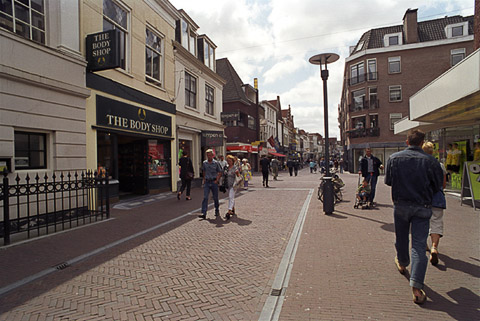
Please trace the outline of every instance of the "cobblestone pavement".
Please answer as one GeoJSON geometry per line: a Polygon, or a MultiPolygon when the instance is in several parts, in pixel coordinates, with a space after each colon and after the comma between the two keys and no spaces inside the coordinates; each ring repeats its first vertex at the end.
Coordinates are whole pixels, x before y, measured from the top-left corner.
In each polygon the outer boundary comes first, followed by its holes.
{"type": "MultiPolygon", "coordinates": [[[[251,189],[237,194],[236,209],[238,216],[226,221],[223,217],[215,218],[211,207],[206,220],[198,219],[202,191],[197,188],[192,191],[193,200],[188,202],[167,196],[155,198],[151,201],[135,200],[113,209],[111,220],[0,250],[0,294],[0,320],[257,320],[271,312],[272,319],[287,320],[479,320],[480,298],[479,212],[467,206],[460,207],[458,199],[447,197],[448,209],[445,216],[446,235],[440,242],[440,264],[436,267],[429,266],[426,277],[428,301],[422,308],[412,303],[408,281],[395,270],[394,259],[392,210],[388,187],[379,184],[377,197],[378,207],[372,210],[352,209],[357,175],[342,174],[346,183],[344,201],[337,205],[334,215],[327,216],[322,213],[322,205],[315,197],[308,203],[312,191],[318,184],[319,174],[310,174],[306,168],[296,177],[290,177],[283,171],[278,180],[270,182],[271,188],[262,188],[259,175],[255,176],[251,189]],[[302,208],[306,208],[305,220],[292,253],[293,265],[288,265],[289,269],[275,309],[268,311],[274,285],[298,223],[302,208]]],[[[224,201],[221,205],[222,217],[227,208],[224,201]]]]}

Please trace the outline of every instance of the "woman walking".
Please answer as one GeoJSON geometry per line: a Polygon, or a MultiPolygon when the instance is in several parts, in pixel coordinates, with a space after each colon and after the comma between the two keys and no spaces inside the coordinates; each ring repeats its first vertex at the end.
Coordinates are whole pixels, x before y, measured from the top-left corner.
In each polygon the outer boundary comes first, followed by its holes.
{"type": "Polygon", "coordinates": [[[235,164],[236,158],[231,155],[227,155],[227,167],[228,165],[227,175],[226,179],[227,179],[228,196],[229,198],[228,211],[225,216],[227,220],[233,215],[235,214],[235,187],[236,178],[241,176],[238,168],[235,164]]]}
{"type": "MultiPolygon", "coordinates": [[[[432,215],[430,221],[430,227],[429,234],[431,238],[432,243],[432,247],[430,249],[430,263],[435,266],[438,264],[438,248],[440,239],[443,235],[444,228],[443,220],[444,210],[446,207],[445,198],[443,190],[446,186],[446,170],[444,165],[441,162],[440,164],[443,171],[443,189],[435,194],[433,195],[432,208],[432,215]]],[[[434,146],[432,142],[425,142],[421,148],[428,154],[433,156],[434,146]]]]}
{"type": "Polygon", "coordinates": [[[180,190],[177,194],[177,199],[180,200],[181,195],[185,189],[186,186],[186,200],[191,200],[190,194],[191,186],[191,182],[193,179],[194,175],[194,171],[191,159],[188,157],[188,153],[184,150],[182,158],[179,161],[180,170],[181,186],[180,190]]]}
{"type": "Polygon", "coordinates": [[[250,180],[251,172],[251,167],[246,158],[244,158],[243,160],[242,158],[241,171],[241,172],[243,176],[244,184],[244,188],[247,189],[248,189],[248,181],[250,180]]]}

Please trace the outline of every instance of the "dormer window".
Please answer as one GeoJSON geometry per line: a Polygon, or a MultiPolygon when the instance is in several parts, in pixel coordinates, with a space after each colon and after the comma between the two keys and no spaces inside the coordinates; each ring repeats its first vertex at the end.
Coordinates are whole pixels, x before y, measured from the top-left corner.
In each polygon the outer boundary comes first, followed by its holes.
{"type": "Polygon", "coordinates": [[[355,51],[361,51],[363,49],[365,42],[363,41],[361,41],[358,45],[355,51]]]}
{"type": "Polygon", "coordinates": [[[215,52],[216,46],[210,41],[206,35],[200,35],[198,41],[198,45],[199,51],[198,58],[208,67],[212,70],[215,71],[215,52]]]}
{"type": "Polygon", "coordinates": [[[384,46],[387,47],[395,45],[402,45],[403,41],[402,40],[402,34],[400,31],[399,33],[389,34],[384,35],[384,46]]]}
{"type": "Polygon", "coordinates": [[[399,39],[398,41],[399,37],[397,36],[391,36],[388,38],[389,46],[394,45],[398,45],[399,43],[399,39]]]}
{"type": "Polygon", "coordinates": [[[468,35],[468,22],[464,22],[460,23],[448,25],[445,28],[446,38],[451,38],[460,37],[468,35]]]}
{"type": "Polygon", "coordinates": [[[452,37],[464,36],[463,35],[463,26],[457,26],[452,28],[452,37]]]}
{"type": "Polygon", "coordinates": [[[196,56],[196,36],[195,32],[191,29],[189,25],[185,20],[181,19],[180,25],[181,27],[181,42],[182,46],[188,50],[191,53],[196,56]]]}

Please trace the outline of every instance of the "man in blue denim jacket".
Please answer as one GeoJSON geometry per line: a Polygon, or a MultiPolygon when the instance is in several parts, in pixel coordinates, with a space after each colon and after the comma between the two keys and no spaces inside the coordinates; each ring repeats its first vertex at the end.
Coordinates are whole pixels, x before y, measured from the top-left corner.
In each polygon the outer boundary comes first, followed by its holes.
{"type": "Polygon", "coordinates": [[[394,205],[394,217],[396,240],[395,245],[397,254],[395,262],[400,273],[404,275],[410,262],[409,249],[409,235],[410,229],[412,234],[411,267],[410,285],[413,292],[413,301],[418,304],[422,304],[427,300],[423,288],[428,259],[426,255],[426,245],[429,229],[429,221],[432,214],[431,206],[433,194],[441,189],[443,182],[443,172],[437,160],[423,151],[421,147],[424,141],[425,134],[419,130],[414,130],[407,135],[407,148],[390,156],[386,166],[385,184],[392,186],[392,198],[394,205]]]}

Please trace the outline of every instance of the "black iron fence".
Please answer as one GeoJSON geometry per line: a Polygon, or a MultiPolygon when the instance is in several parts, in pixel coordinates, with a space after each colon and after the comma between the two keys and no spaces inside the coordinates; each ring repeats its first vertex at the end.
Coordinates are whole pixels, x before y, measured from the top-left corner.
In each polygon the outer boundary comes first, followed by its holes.
{"type": "Polygon", "coordinates": [[[3,237],[4,245],[10,244],[10,238],[11,234],[23,233],[26,238],[37,237],[43,235],[109,218],[109,212],[108,173],[99,173],[91,171],[73,172],[54,172],[49,178],[46,174],[41,177],[37,174],[33,177],[27,174],[21,178],[18,174],[12,183],[9,179],[7,170],[3,174],[3,182],[0,186],[0,208],[3,212],[3,221],[0,221],[0,237],[3,237]]]}

